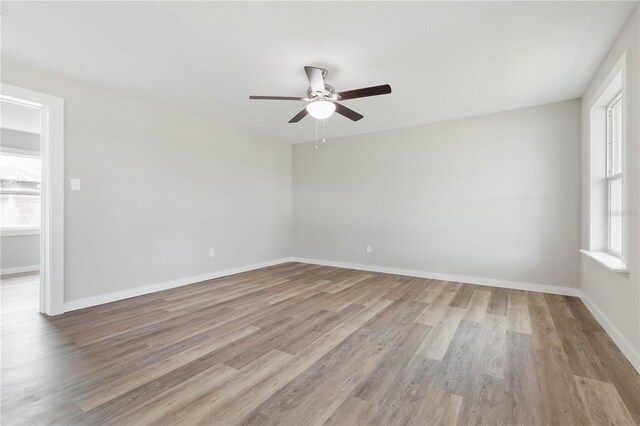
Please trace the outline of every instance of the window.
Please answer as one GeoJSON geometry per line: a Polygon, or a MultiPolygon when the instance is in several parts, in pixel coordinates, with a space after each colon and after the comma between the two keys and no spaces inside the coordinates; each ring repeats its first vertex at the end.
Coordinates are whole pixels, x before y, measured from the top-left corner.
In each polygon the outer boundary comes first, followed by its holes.
{"type": "Polygon", "coordinates": [[[588,136],[588,171],[589,175],[587,199],[588,203],[588,246],[580,252],[613,272],[629,273],[628,208],[627,204],[628,188],[628,176],[625,168],[626,138],[625,125],[629,118],[625,116],[626,100],[626,55],[623,54],[602,82],[589,101],[588,136]]]}
{"type": "Polygon", "coordinates": [[[14,231],[37,230],[40,226],[40,208],[41,166],[40,158],[34,155],[27,155],[2,152],[0,156],[0,225],[3,232],[14,231]]]}
{"type": "Polygon", "coordinates": [[[607,107],[606,111],[607,117],[607,170],[606,174],[607,186],[607,198],[608,202],[607,211],[608,222],[607,227],[608,238],[607,249],[614,254],[620,256],[622,251],[622,138],[622,97],[620,92],[607,107]]]}

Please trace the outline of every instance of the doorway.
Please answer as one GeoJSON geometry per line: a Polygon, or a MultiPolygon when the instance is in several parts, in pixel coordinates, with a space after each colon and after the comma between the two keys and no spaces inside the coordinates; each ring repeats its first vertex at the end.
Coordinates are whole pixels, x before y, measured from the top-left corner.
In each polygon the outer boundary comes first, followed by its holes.
{"type": "Polygon", "coordinates": [[[4,308],[22,310],[35,310],[46,315],[56,315],[64,312],[64,269],[63,256],[64,192],[63,99],[2,83],[0,97],[0,126],[1,136],[0,162],[1,217],[0,227],[2,242],[2,295],[4,308]]]}
{"type": "Polygon", "coordinates": [[[40,150],[41,110],[37,107],[1,100],[0,109],[0,237],[0,266],[1,274],[0,281],[3,303],[3,313],[8,310],[33,312],[39,310],[39,295],[41,203],[41,167],[40,150]]]}

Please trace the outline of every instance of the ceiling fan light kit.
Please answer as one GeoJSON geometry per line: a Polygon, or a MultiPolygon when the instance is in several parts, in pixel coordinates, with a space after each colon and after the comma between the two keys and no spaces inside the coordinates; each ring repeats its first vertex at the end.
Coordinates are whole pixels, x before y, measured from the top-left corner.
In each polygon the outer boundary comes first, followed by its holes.
{"type": "Polygon", "coordinates": [[[317,98],[309,103],[306,107],[307,112],[313,117],[320,120],[324,120],[332,115],[336,109],[336,105],[332,102],[321,98],[317,98]]]}

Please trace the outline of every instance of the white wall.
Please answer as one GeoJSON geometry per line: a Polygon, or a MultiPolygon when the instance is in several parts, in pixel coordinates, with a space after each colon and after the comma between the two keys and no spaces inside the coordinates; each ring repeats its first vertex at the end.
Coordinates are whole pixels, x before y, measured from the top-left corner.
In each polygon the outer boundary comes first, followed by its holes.
{"type": "MultiPolygon", "coordinates": [[[[22,235],[0,236],[0,269],[3,274],[36,271],[39,269],[40,259],[40,234],[22,235]]],[[[36,134],[2,128],[0,131],[0,143],[3,148],[12,148],[39,152],[40,136],[36,134]]]]}
{"type": "Polygon", "coordinates": [[[0,241],[1,253],[0,271],[4,274],[38,271],[40,262],[40,234],[32,235],[2,236],[0,241]]]}
{"type": "Polygon", "coordinates": [[[475,277],[481,282],[492,280],[570,287],[578,287],[578,266],[580,198],[580,100],[572,100],[541,106],[391,131],[332,140],[315,150],[312,143],[293,146],[293,256],[300,257],[475,277]],[[365,253],[365,244],[373,245],[373,254],[365,253]]]}
{"type": "MultiPolygon", "coordinates": [[[[621,55],[626,51],[627,63],[627,81],[628,123],[627,132],[629,200],[628,214],[630,229],[630,241],[629,275],[612,272],[584,255],[582,260],[581,289],[606,325],[607,330],[627,356],[640,370],[640,247],[639,221],[640,211],[640,48],[640,11],[637,7],[615,42],[606,58],[583,96],[582,113],[582,174],[583,182],[589,182],[589,149],[588,145],[589,123],[589,103],[621,55]]],[[[582,247],[587,249],[589,245],[588,236],[589,213],[588,188],[586,184],[582,187],[582,247]]]]}
{"type": "Polygon", "coordinates": [[[2,59],[2,82],[64,98],[65,104],[65,302],[267,261],[290,255],[291,153],[289,144],[272,141],[207,119],[121,96],[15,62],[2,59]],[[72,177],[82,179],[82,192],[69,192],[69,181],[72,177]],[[208,248],[216,248],[216,257],[208,258],[208,248]]]}

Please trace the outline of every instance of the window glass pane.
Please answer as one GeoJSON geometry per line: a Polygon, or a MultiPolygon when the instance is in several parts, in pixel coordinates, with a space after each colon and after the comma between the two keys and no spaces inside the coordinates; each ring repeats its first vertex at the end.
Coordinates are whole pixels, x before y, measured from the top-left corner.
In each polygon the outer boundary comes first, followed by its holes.
{"type": "Polygon", "coordinates": [[[40,227],[40,181],[40,158],[0,153],[0,189],[1,193],[0,206],[0,224],[1,228],[12,227],[40,227]]]}
{"type": "Polygon", "coordinates": [[[0,223],[2,227],[40,227],[40,195],[10,194],[2,194],[0,206],[0,223]]]}
{"type": "Polygon", "coordinates": [[[40,181],[40,158],[36,157],[16,155],[4,153],[0,153],[0,177],[4,179],[15,179],[36,181],[40,181]]]}
{"type": "Polygon", "coordinates": [[[31,157],[2,153],[0,156],[0,189],[4,192],[9,191],[13,192],[18,191],[39,191],[41,177],[40,158],[35,157],[31,157]]]}
{"type": "Polygon", "coordinates": [[[611,116],[610,120],[611,126],[611,155],[611,174],[622,173],[621,147],[622,135],[622,102],[618,101],[611,109],[611,116]]]}
{"type": "Polygon", "coordinates": [[[609,200],[610,204],[609,211],[609,248],[620,253],[622,250],[622,183],[621,179],[614,179],[609,182],[609,200]]]}

